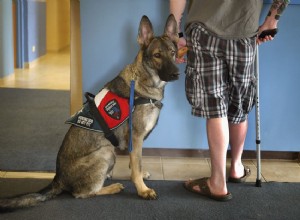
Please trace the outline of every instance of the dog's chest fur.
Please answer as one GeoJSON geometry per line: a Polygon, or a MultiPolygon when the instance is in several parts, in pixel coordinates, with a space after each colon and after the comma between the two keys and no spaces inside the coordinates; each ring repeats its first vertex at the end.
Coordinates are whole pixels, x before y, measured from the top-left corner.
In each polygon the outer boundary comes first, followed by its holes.
{"type": "Polygon", "coordinates": [[[142,106],[140,106],[142,109],[143,110],[138,110],[139,106],[138,106],[136,110],[139,111],[136,116],[134,115],[136,121],[138,122],[135,123],[139,123],[138,120],[141,123],[143,123],[144,130],[146,137],[150,131],[152,131],[156,124],[160,113],[160,108],[158,107],[153,103],[154,104],[149,104],[142,106]],[[143,117],[139,117],[141,112],[143,112],[144,112],[143,117]],[[142,119],[142,122],[141,121],[142,119]]]}
{"type": "Polygon", "coordinates": [[[154,128],[157,122],[160,111],[158,108],[154,108],[150,111],[152,112],[148,115],[149,116],[145,118],[145,124],[146,124],[145,128],[145,132],[148,133],[154,128]]]}

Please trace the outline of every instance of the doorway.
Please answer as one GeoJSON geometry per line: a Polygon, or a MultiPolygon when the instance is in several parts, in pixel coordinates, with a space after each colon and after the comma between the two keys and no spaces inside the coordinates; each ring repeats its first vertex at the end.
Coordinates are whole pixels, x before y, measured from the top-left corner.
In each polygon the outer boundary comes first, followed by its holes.
{"type": "Polygon", "coordinates": [[[0,79],[0,87],[13,88],[45,89],[66,90],[70,90],[70,0],[47,0],[31,1],[13,0],[12,8],[13,22],[14,49],[14,73],[6,77],[0,79]]]}

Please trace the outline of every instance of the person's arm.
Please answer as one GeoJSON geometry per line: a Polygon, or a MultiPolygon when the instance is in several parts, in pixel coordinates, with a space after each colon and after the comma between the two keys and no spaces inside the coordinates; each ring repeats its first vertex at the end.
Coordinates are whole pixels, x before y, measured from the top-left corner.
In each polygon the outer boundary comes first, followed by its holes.
{"type": "Polygon", "coordinates": [[[186,62],[184,55],[185,54],[187,50],[186,45],[186,41],[184,37],[183,36],[183,32],[181,26],[181,21],[185,10],[186,4],[186,0],[170,0],[170,14],[173,14],[176,20],[178,28],[179,35],[179,39],[177,43],[178,49],[179,49],[178,56],[176,59],[177,63],[182,63],[186,62]]]}
{"type": "MultiPolygon", "coordinates": [[[[263,31],[268,30],[272,30],[277,28],[277,25],[282,13],[286,8],[290,1],[288,0],[273,0],[273,2],[271,6],[268,14],[263,24],[260,26],[258,35],[263,31]]],[[[262,38],[258,38],[258,43],[267,42],[265,41],[273,40],[273,37],[269,35],[265,36],[267,37],[262,38]]]]}
{"type": "Polygon", "coordinates": [[[268,14],[267,18],[275,19],[277,21],[279,20],[281,15],[289,3],[291,1],[287,0],[273,0],[273,3],[268,14]]]}
{"type": "Polygon", "coordinates": [[[170,0],[170,13],[173,14],[177,22],[179,32],[182,32],[181,27],[181,21],[183,14],[185,10],[186,2],[186,0],[170,0]]]}

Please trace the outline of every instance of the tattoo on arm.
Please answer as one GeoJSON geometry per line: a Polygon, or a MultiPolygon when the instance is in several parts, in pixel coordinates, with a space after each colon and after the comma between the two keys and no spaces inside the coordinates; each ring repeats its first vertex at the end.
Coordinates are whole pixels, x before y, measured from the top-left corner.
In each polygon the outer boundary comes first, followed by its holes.
{"type": "Polygon", "coordinates": [[[271,10],[274,10],[278,13],[275,15],[275,19],[278,20],[279,20],[280,17],[282,13],[285,9],[289,3],[291,1],[289,0],[273,0],[273,5],[272,3],[271,9],[268,14],[268,16],[271,16],[271,10]]]}

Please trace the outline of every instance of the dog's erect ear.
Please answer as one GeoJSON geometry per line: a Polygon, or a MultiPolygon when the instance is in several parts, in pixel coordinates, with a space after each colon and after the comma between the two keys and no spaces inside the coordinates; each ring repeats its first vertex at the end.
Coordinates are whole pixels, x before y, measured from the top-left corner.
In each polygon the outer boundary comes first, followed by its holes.
{"type": "Polygon", "coordinates": [[[173,14],[170,14],[166,22],[165,28],[164,30],[164,34],[168,36],[172,41],[177,42],[179,38],[178,37],[178,30],[177,23],[173,14]]]}
{"type": "Polygon", "coordinates": [[[145,45],[146,47],[150,42],[151,40],[154,36],[152,25],[148,17],[144,15],[141,20],[140,23],[139,27],[138,36],[137,40],[140,45],[141,46],[145,45]]]}

